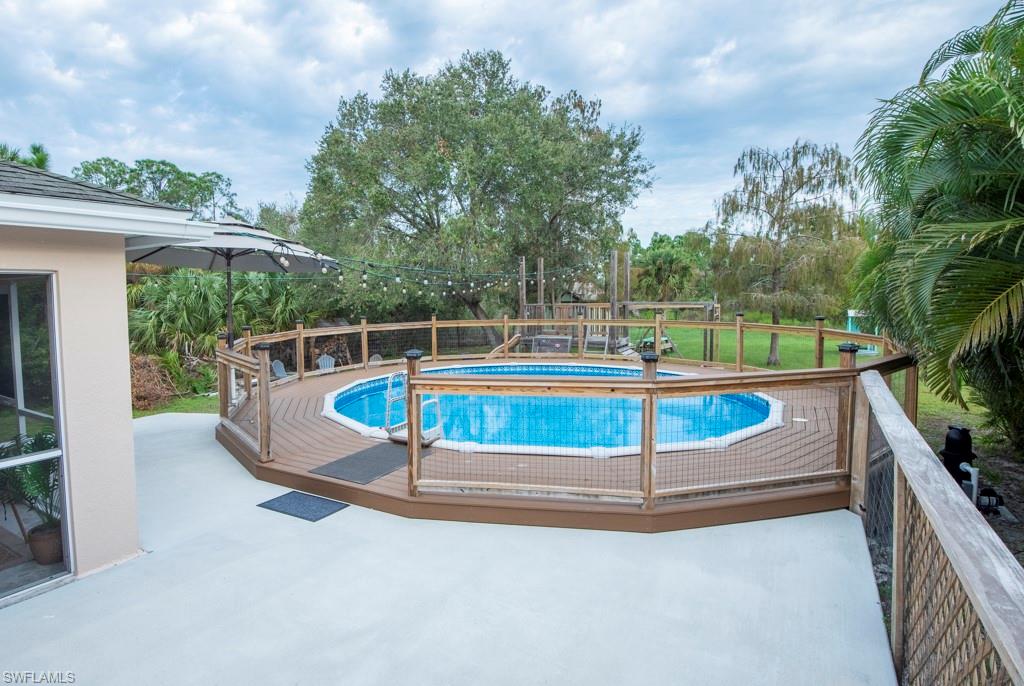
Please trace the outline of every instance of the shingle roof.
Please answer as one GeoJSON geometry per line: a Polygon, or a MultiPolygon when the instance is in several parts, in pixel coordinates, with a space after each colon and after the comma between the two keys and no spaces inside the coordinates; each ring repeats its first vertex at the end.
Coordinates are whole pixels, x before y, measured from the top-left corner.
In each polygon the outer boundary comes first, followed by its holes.
{"type": "Polygon", "coordinates": [[[82,181],[32,167],[6,161],[0,161],[0,193],[6,193],[41,197],[45,197],[143,207],[182,210],[182,208],[146,200],[130,194],[105,188],[82,181]]]}

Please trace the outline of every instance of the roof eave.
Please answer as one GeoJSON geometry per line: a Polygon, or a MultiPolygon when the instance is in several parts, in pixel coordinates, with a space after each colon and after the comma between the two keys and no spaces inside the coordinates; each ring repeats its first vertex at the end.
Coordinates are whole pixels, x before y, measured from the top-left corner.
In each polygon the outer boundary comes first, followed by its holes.
{"type": "Polygon", "coordinates": [[[201,240],[212,237],[216,224],[190,220],[192,211],[161,207],[150,207],[4,193],[0,193],[0,226],[117,234],[125,236],[135,248],[155,240],[173,243],[201,240]]]}

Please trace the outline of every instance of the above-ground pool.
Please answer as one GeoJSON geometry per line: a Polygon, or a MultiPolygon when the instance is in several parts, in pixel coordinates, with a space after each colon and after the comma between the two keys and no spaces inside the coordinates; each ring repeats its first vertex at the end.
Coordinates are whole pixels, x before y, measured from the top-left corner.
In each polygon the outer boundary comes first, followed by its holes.
{"type": "MultiPolygon", "coordinates": [[[[640,451],[641,399],[634,397],[609,397],[439,394],[423,397],[423,434],[436,438],[435,447],[473,452],[527,453],[603,457],[636,454],[640,451]]],[[[783,402],[761,393],[711,395],[664,399],[657,402],[657,450],[662,451],[719,448],[781,426],[783,402]]],[[[325,395],[323,415],[366,436],[388,438],[385,428],[387,409],[386,393],[391,373],[358,381],[325,395]]],[[[640,377],[641,368],[589,364],[505,363],[472,365],[427,369],[424,374],[608,377],[640,377]]],[[[404,375],[394,375],[392,382],[391,427],[406,417],[404,375]]],[[[660,371],[659,376],[685,376],[681,373],[660,371]]]]}

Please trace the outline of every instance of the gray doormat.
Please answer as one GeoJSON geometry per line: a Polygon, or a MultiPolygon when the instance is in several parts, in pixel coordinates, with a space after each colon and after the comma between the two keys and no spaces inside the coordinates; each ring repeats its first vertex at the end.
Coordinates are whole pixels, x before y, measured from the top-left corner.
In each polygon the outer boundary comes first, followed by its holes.
{"type": "Polygon", "coordinates": [[[361,450],[350,455],[313,469],[311,473],[361,484],[367,484],[406,465],[408,461],[407,448],[403,445],[387,442],[361,450]]]}
{"type": "Polygon", "coordinates": [[[313,522],[318,521],[347,507],[347,503],[337,501],[296,491],[292,491],[259,504],[258,506],[270,510],[313,522]]]}

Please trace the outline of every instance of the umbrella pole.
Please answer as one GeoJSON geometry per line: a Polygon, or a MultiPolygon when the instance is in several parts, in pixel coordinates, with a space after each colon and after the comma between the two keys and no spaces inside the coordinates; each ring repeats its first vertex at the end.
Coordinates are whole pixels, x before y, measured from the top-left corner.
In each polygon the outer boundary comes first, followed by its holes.
{"type": "Polygon", "coordinates": [[[228,349],[232,349],[234,341],[233,308],[233,292],[232,271],[231,262],[232,258],[230,254],[225,258],[226,266],[226,323],[227,343],[228,349]]]}

